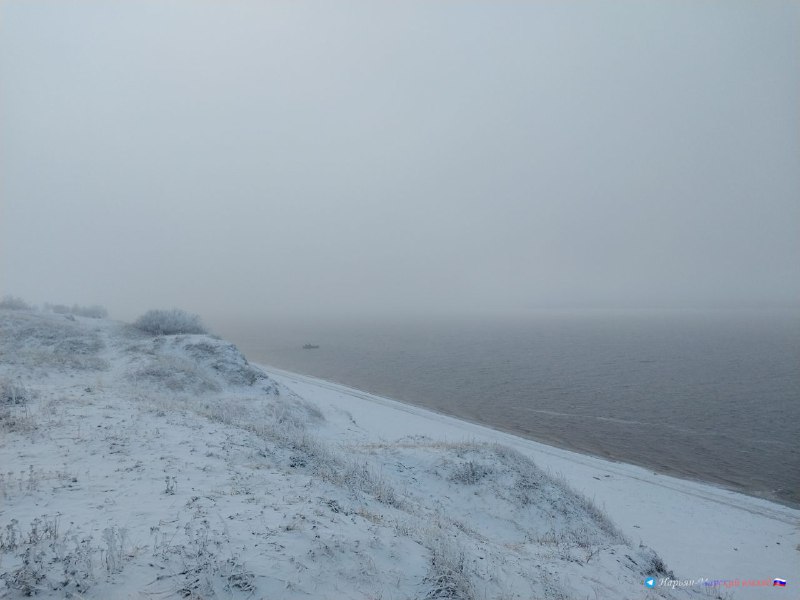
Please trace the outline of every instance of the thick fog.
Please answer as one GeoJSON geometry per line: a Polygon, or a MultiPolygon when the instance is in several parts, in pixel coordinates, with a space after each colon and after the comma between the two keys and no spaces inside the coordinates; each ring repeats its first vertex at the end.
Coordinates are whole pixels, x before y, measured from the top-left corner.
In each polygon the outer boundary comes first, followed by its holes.
{"type": "Polygon", "coordinates": [[[188,1],[145,2],[4,0],[0,6],[0,290],[34,302],[99,303],[123,319],[149,308],[178,306],[206,315],[512,311],[554,307],[640,308],[796,307],[800,298],[800,3],[727,1],[402,2],[188,1]]]}

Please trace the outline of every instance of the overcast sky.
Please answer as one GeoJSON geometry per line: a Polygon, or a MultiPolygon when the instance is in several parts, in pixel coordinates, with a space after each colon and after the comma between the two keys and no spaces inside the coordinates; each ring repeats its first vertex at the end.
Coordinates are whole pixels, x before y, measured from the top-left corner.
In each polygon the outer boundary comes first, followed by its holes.
{"type": "Polygon", "coordinates": [[[362,312],[512,311],[552,307],[717,307],[798,306],[800,302],[800,3],[775,0],[489,1],[304,2],[300,1],[72,1],[0,0],[0,294],[13,293],[34,302],[101,303],[123,319],[153,307],[183,307],[205,315],[362,312]]]}

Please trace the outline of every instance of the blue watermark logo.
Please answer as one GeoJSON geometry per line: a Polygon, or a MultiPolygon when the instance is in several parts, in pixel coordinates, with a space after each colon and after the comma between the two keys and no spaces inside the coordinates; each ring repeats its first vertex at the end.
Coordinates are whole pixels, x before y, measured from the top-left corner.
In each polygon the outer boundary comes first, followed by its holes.
{"type": "Polygon", "coordinates": [[[667,577],[661,578],[649,577],[644,580],[644,584],[647,588],[652,589],[658,587],[665,587],[673,589],[680,588],[697,586],[712,587],[723,587],[727,588],[738,587],[786,587],[787,581],[781,578],[767,579],[712,579],[706,578],[678,580],[667,577]]]}

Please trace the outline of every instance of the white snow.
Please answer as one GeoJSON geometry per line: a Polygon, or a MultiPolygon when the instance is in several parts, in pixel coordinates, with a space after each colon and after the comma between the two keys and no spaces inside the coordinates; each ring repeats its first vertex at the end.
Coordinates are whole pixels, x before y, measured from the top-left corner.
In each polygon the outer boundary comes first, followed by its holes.
{"type": "Polygon", "coordinates": [[[783,578],[782,573],[795,574],[800,563],[800,511],[791,508],[710,485],[663,475],[632,465],[610,461],[549,446],[423,409],[315,378],[267,367],[275,379],[312,401],[358,412],[362,426],[373,435],[389,440],[398,438],[410,431],[447,440],[475,440],[496,442],[514,448],[532,459],[541,467],[564,476],[573,488],[583,493],[605,510],[625,536],[636,542],[641,541],[656,549],[667,565],[682,579],[732,580],[724,589],[737,598],[764,598],[764,590],[741,585],[741,581],[783,578]]]}
{"type": "Polygon", "coordinates": [[[639,468],[568,452],[313,378],[250,365],[231,344],[206,335],[150,336],[113,321],[0,310],[0,386],[19,391],[0,400],[0,597],[157,598],[591,598],[760,597],[790,593],[798,557],[800,511],[705,485],[654,474],[639,468]],[[788,579],[782,591],[742,587],[645,588],[645,576],[672,577],[679,579],[788,579]]]}

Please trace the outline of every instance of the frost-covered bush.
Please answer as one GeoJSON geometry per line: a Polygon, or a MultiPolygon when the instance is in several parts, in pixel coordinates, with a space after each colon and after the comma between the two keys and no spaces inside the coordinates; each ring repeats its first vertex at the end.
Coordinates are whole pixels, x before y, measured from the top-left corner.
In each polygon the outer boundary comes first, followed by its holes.
{"type": "Polygon", "coordinates": [[[652,577],[666,576],[672,579],[676,578],[674,572],[667,567],[661,558],[651,549],[640,544],[640,555],[644,558],[642,568],[642,574],[652,577]]]}
{"type": "Polygon", "coordinates": [[[203,325],[198,315],[188,313],[179,309],[173,309],[169,310],[151,310],[140,317],[134,322],[134,326],[142,331],[156,335],[197,334],[204,334],[208,332],[203,325]]]}
{"type": "Polygon", "coordinates": [[[31,547],[27,547],[22,556],[22,565],[15,570],[3,573],[0,577],[4,579],[7,586],[12,590],[18,591],[25,596],[34,596],[39,590],[42,584],[46,579],[46,573],[47,569],[44,552],[31,547]]]}
{"type": "MultiPolygon", "coordinates": [[[[109,546],[106,551],[92,545],[92,536],[82,535],[78,532],[61,532],[59,528],[60,515],[51,516],[43,515],[32,520],[29,531],[23,532],[15,518],[4,528],[6,533],[0,532],[0,551],[12,554],[12,559],[0,577],[11,592],[11,597],[34,596],[43,592],[47,594],[58,593],[64,598],[83,597],[96,581],[93,564],[98,556],[108,564],[109,557],[113,555],[116,572],[121,571],[120,545],[109,546]]],[[[0,592],[0,597],[8,597],[0,592]]],[[[120,531],[114,526],[113,531],[120,531]]]]}
{"type": "Polygon", "coordinates": [[[30,397],[30,392],[24,387],[6,378],[2,378],[0,381],[0,406],[13,406],[26,404],[30,397]]]}
{"type": "Polygon", "coordinates": [[[0,381],[0,431],[32,431],[36,426],[27,407],[28,402],[31,398],[31,393],[27,388],[3,377],[0,381]]]}
{"type": "Polygon", "coordinates": [[[457,483],[468,484],[475,484],[491,473],[491,469],[487,465],[470,460],[460,464],[454,468],[449,480],[457,483]]]}
{"type": "Polygon", "coordinates": [[[168,569],[175,586],[176,597],[199,599],[204,598],[248,598],[253,597],[257,588],[255,575],[248,569],[236,553],[227,558],[221,556],[222,540],[228,541],[227,531],[212,529],[210,522],[196,513],[192,519],[172,530],[162,531],[162,527],[167,524],[163,521],[150,529],[153,539],[153,558],[160,563],[162,569],[168,569]]]}
{"type": "Polygon", "coordinates": [[[35,423],[30,414],[27,405],[32,396],[30,391],[25,387],[6,378],[0,378],[0,431],[32,431],[35,427],[35,423]]]}
{"type": "Polygon", "coordinates": [[[8,295],[0,300],[0,309],[17,310],[30,310],[31,306],[26,303],[25,301],[18,297],[8,295]]]}
{"type": "Polygon", "coordinates": [[[428,545],[431,551],[431,563],[429,572],[425,579],[425,583],[430,587],[425,597],[426,600],[472,600],[477,597],[467,569],[465,552],[457,543],[449,539],[444,530],[433,530],[428,534],[429,540],[428,545]]]}

